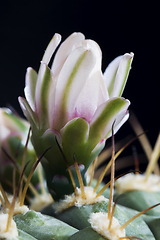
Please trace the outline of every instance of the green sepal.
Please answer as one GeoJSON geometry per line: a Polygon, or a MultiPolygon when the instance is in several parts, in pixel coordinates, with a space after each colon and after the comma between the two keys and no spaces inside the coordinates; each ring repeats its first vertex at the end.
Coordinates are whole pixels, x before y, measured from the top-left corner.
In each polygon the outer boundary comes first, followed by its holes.
{"type": "Polygon", "coordinates": [[[67,160],[69,165],[74,165],[74,159],[73,157],[75,153],[75,156],[76,160],[78,163],[86,165],[85,162],[90,160],[86,158],[88,157],[88,156],[86,147],[87,141],[87,137],[89,129],[89,124],[85,120],[80,118],[76,118],[68,123],[62,130],[61,132],[62,140],[63,151],[65,156],[67,160]],[[87,154],[87,155],[84,160],[84,158],[82,158],[86,155],[87,154]],[[83,148],[83,152],[82,150],[83,148]]]}
{"type": "Polygon", "coordinates": [[[123,98],[113,98],[104,103],[99,107],[92,120],[90,124],[89,139],[88,141],[94,145],[92,146],[96,146],[98,142],[105,138],[106,139],[110,136],[112,131],[112,126],[114,122],[114,135],[116,133],[119,128],[120,127],[119,125],[123,118],[125,117],[127,109],[129,106],[130,102],[127,100],[123,98]]]}
{"type": "Polygon", "coordinates": [[[45,153],[45,154],[41,162],[43,166],[45,173],[48,187],[51,192],[54,199],[57,200],[64,197],[65,194],[69,194],[73,192],[74,190],[72,185],[70,181],[69,175],[67,169],[64,158],[58,146],[56,139],[58,140],[59,139],[59,135],[54,131],[50,130],[47,131],[41,136],[38,130],[37,131],[36,127],[32,133],[32,142],[34,146],[38,156],[42,156],[47,149],[49,150],[45,153]],[[37,143],[36,139],[40,139],[37,143]]]}
{"type": "MultiPolygon", "coordinates": [[[[65,175],[66,167],[66,165],[62,154],[58,146],[56,138],[57,140],[59,137],[58,133],[55,132],[50,129],[48,129],[42,136],[38,136],[39,132],[37,130],[37,136],[35,136],[36,131],[32,132],[32,141],[36,151],[39,156],[43,154],[48,148],[50,148],[45,154],[44,156],[47,161],[49,164],[50,171],[52,176],[52,178],[56,175],[65,175]],[[35,141],[36,137],[38,137],[39,141],[35,141]]],[[[43,160],[42,163],[43,165],[43,160]]]]}
{"type": "MultiPolygon", "coordinates": [[[[85,171],[86,171],[91,163],[99,153],[102,149],[104,147],[104,143],[99,144],[97,148],[88,141],[89,127],[89,125],[87,121],[81,118],[76,118],[68,123],[63,129],[61,133],[62,139],[62,149],[69,165],[74,165],[74,160],[73,156],[75,156],[76,161],[80,164],[83,164],[85,167],[85,171]]],[[[97,140],[97,144],[99,143],[97,140]]]]}
{"type": "Polygon", "coordinates": [[[21,231],[25,232],[30,235],[36,239],[41,240],[49,240],[53,239],[60,240],[66,240],[78,230],[52,217],[43,215],[40,213],[34,211],[30,211],[25,214],[19,214],[14,217],[18,230],[23,230],[21,231]]]}
{"type": "MultiPolygon", "coordinates": [[[[134,210],[141,211],[150,207],[158,203],[160,203],[160,192],[155,192],[137,191],[129,191],[123,194],[122,193],[122,197],[119,197],[118,203],[129,208],[136,209],[134,210]]],[[[160,216],[160,206],[157,207],[152,209],[145,213],[148,215],[159,216],[160,216]]],[[[115,200],[117,196],[121,196],[116,194],[115,193],[115,200]]]]}
{"type": "Polygon", "coordinates": [[[34,127],[34,131],[32,133],[32,142],[34,146],[38,156],[40,156],[50,147],[51,147],[45,154],[43,160],[41,161],[43,166],[45,170],[48,186],[51,189],[55,192],[54,199],[63,198],[65,194],[70,194],[74,191],[73,187],[67,168],[67,163],[70,168],[72,172],[77,188],[79,185],[77,174],[74,165],[74,156],[76,160],[80,165],[79,167],[85,185],[86,183],[85,174],[88,167],[91,163],[97,156],[104,146],[104,142],[99,143],[94,150],[87,139],[89,128],[88,123],[83,119],[77,118],[67,124],[63,129],[60,136],[56,131],[49,129],[42,135],[40,135],[40,131],[34,127]],[[58,181],[58,176],[64,177],[63,180],[64,185],[58,181]],[[61,184],[61,188],[59,187],[61,184]],[[39,139],[39,141],[36,140],[39,139]]]}

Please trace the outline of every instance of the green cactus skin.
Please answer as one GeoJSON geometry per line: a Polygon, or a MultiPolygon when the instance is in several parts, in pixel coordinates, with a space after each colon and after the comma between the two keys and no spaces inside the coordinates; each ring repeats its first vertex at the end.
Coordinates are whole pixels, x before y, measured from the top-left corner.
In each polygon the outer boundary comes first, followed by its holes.
{"type": "Polygon", "coordinates": [[[33,237],[25,232],[21,230],[18,230],[18,235],[19,233],[18,238],[18,240],[35,240],[37,239],[33,237]]]}
{"type": "Polygon", "coordinates": [[[159,240],[160,238],[160,217],[151,216],[145,215],[143,215],[143,218],[145,222],[146,222],[153,234],[156,240],[159,240]]]}
{"type": "Polygon", "coordinates": [[[86,240],[84,239],[88,240],[86,239],[90,240],[88,239],[95,240],[106,240],[106,238],[105,238],[95,231],[90,227],[89,227],[87,228],[86,228],[82,230],[81,230],[75,234],[70,237],[69,240],[81,240],[83,239],[86,240]]]}
{"type": "MultiPolygon", "coordinates": [[[[120,196],[118,203],[129,208],[134,209],[138,211],[141,211],[160,202],[160,192],[155,192],[137,191],[129,191],[124,194],[123,193],[121,198],[120,196]]],[[[157,207],[152,209],[146,213],[147,215],[160,216],[160,206],[157,207]]],[[[115,200],[118,195],[115,194],[115,200]]]]}
{"type": "MultiPolygon", "coordinates": [[[[53,239],[60,240],[67,240],[72,235],[76,232],[79,231],[63,222],[59,221],[59,220],[52,217],[50,217],[34,211],[29,211],[25,214],[20,214],[15,216],[14,219],[17,225],[18,230],[23,230],[21,231],[25,232],[31,236],[35,239],[42,240],[49,240],[53,239]]],[[[26,240],[28,240],[28,238],[23,238],[21,239],[26,240]]],[[[23,235],[21,232],[20,236],[23,235]]],[[[29,238],[29,239],[33,239],[31,238],[29,238]]]]}
{"type": "MultiPolygon", "coordinates": [[[[68,209],[60,214],[58,216],[60,220],[66,222],[70,225],[80,230],[90,227],[90,222],[89,224],[88,220],[92,212],[107,212],[108,208],[108,200],[91,205],[84,205],[81,207],[72,207],[68,209]]],[[[126,227],[126,235],[129,236],[135,236],[143,239],[144,240],[152,240],[156,239],[154,238],[152,233],[145,222],[143,221],[142,217],[139,217],[136,219],[126,227]]],[[[128,219],[137,214],[137,211],[118,205],[117,204],[115,211],[114,217],[116,217],[119,221],[120,225],[121,225],[127,221],[128,219]]],[[[73,239],[75,238],[70,238],[73,239]]]]}
{"type": "MultiPolygon", "coordinates": [[[[21,230],[18,230],[18,237],[11,239],[9,240],[37,240],[37,238],[35,238],[25,232],[21,230]]],[[[4,240],[4,238],[2,239],[1,237],[0,240],[4,240]]],[[[8,240],[7,238],[6,240],[8,240]]]]}

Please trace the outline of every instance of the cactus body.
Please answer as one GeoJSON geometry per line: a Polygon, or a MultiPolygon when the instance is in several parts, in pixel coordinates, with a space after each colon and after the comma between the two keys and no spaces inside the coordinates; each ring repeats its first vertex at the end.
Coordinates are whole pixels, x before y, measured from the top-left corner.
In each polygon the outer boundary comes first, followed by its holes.
{"type": "MultiPolygon", "coordinates": [[[[58,216],[59,219],[80,230],[90,227],[90,223],[88,222],[89,216],[90,218],[91,213],[102,212],[107,212],[108,210],[108,201],[106,198],[106,201],[99,202],[92,205],[84,205],[80,207],[72,207],[61,213],[58,216]]],[[[154,238],[151,232],[144,221],[143,221],[141,217],[135,219],[132,223],[126,227],[126,232],[127,236],[135,236],[140,237],[143,239],[149,240],[154,239],[154,238]]],[[[125,222],[131,217],[135,215],[137,211],[118,205],[116,208],[114,216],[118,219],[121,225],[125,222]]],[[[77,238],[72,238],[75,239],[77,238]]]]}
{"type": "MultiPolygon", "coordinates": [[[[31,236],[36,239],[43,240],[57,239],[58,240],[66,240],[78,230],[52,217],[50,217],[34,211],[30,211],[25,214],[20,214],[15,216],[14,218],[18,228],[18,230],[23,230],[21,231],[25,232],[31,236]]],[[[23,240],[27,240],[25,237],[23,240]]]]}
{"type": "MultiPolygon", "coordinates": [[[[129,191],[124,194],[122,198],[119,198],[119,199],[118,203],[129,208],[134,209],[138,211],[142,211],[142,210],[160,202],[160,192],[154,192],[136,191],[129,191]]],[[[147,215],[160,216],[160,206],[157,207],[152,209],[146,213],[147,215]]],[[[118,196],[115,196],[115,200],[116,198],[118,196]]]]}

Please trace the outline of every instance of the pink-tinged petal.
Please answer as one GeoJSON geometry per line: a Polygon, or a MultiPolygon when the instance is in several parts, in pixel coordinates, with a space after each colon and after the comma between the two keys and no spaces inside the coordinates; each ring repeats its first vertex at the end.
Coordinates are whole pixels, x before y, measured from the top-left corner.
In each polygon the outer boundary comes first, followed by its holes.
{"type": "Polygon", "coordinates": [[[95,113],[92,120],[90,124],[90,129],[89,138],[95,145],[103,139],[108,137],[112,128],[112,126],[115,120],[115,126],[119,126],[118,125],[122,120],[125,116],[128,108],[130,104],[129,100],[127,100],[123,98],[113,98],[104,103],[100,106],[99,107],[95,113]]]}
{"type": "Polygon", "coordinates": [[[62,67],[65,61],[69,55],[74,49],[74,47],[76,43],[81,41],[84,40],[84,35],[82,33],[78,33],[74,32],[76,33],[71,34],[61,45],[56,54],[51,68],[52,72],[54,73],[57,71],[55,70],[60,70],[62,67]]]}
{"type": "Polygon", "coordinates": [[[27,69],[25,80],[25,88],[24,90],[26,99],[28,102],[33,111],[35,111],[35,92],[37,80],[37,75],[36,71],[35,71],[31,68],[30,67],[28,68],[27,69]]]}
{"type": "Polygon", "coordinates": [[[113,97],[120,97],[122,94],[128,77],[132,62],[134,54],[132,53],[129,54],[127,53],[122,56],[120,56],[115,59],[111,62],[107,68],[104,73],[104,78],[109,94],[110,98],[113,97]]]}
{"type": "Polygon", "coordinates": [[[54,122],[52,127],[57,130],[59,130],[72,118],[75,107],[78,97],[86,82],[88,77],[94,66],[96,60],[95,57],[94,53],[90,50],[83,48],[85,47],[80,47],[71,53],[64,64],[59,76],[56,87],[55,98],[55,114],[56,118],[54,122]]]}

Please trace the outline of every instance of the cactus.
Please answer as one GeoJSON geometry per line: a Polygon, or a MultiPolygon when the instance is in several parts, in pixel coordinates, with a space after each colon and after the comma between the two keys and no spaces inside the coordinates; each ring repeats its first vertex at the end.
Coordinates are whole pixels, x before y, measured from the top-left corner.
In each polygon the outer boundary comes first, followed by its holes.
{"type": "MultiPolygon", "coordinates": [[[[0,137],[1,148],[0,157],[1,170],[0,189],[0,239],[27,240],[37,239],[44,240],[54,239],[59,240],[101,240],[106,239],[111,240],[130,239],[159,240],[160,202],[159,191],[148,194],[144,191],[129,191],[118,196],[114,192],[114,186],[127,177],[138,175],[130,172],[124,173],[115,178],[115,160],[120,154],[133,140],[130,141],[116,153],[114,135],[129,117],[128,109],[130,101],[121,97],[127,80],[133,58],[133,53],[122,55],[111,62],[102,75],[101,68],[101,51],[97,43],[91,40],[85,40],[84,35],[80,33],[74,33],[69,36],[67,40],[63,42],[55,56],[51,69],[47,66],[60,40],[60,35],[56,33],[49,44],[43,57],[38,74],[31,68],[27,69],[25,91],[26,99],[20,97],[19,101],[25,115],[29,122],[23,120],[16,116],[8,110],[4,112],[8,125],[4,127],[4,121],[0,123],[0,134],[6,132],[5,138],[0,137]],[[94,177],[95,169],[100,164],[99,155],[109,137],[112,137],[111,159],[97,180],[94,177]],[[111,171],[111,180],[107,183],[103,183],[103,179],[109,167],[111,171]],[[17,158],[17,138],[21,147],[17,158]],[[6,178],[11,171],[9,184],[6,178]],[[28,154],[30,147],[32,148],[32,155],[28,154]],[[3,183],[7,183],[12,191],[8,192],[8,186],[3,183]],[[7,129],[11,129],[12,134],[8,133],[7,129]],[[9,162],[10,168],[6,167],[9,162]],[[31,126],[29,131],[29,123],[31,126]]],[[[151,155],[155,156],[149,165],[149,173],[153,171],[153,166],[158,159],[157,150],[151,155]]]]}
{"type": "MultiPolygon", "coordinates": [[[[157,163],[158,160],[160,155],[160,134],[159,134],[154,148],[149,155],[149,162],[145,172],[143,174],[135,173],[137,174],[132,174],[123,177],[116,182],[116,190],[117,194],[116,195],[124,194],[124,198],[127,199],[123,201],[123,204],[127,204],[126,206],[134,208],[140,211],[144,206],[148,207],[149,204],[153,204],[159,202],[160,198],[159,195],[160,189],[159,180],[160,182],[159,171],[159,167],[157,163]],[[138,196],[139,200],[140,201],[135,201],[135,200],[138,196]]],[[[155,210],[150,211],[148,214],[153,215],[159,215],[159,208],[157,208],[155,212],[155,210]]],[[[145,139],[145,143],[147,140],[149,147],[150,145],[149,141],[145,135],[144,135],[145,139]]],[[[139,125],[138,120],[136,120],[138,125],[139,125]]],[[[135,121],[135,116],[133,116],[134,118],[134,123],[135,121]]],[[[139,128],[142,129],[141,125],[139,128]]],[[[144,144],[142,140],[142,145],[144,144]]]]}
{"type": "MultiPolygon", "coordinates": [[[[12,182],[13,178],[13,169],[15,164],[16,166],[16,173],[15,173],[18,177],[21,166],[22,165],[23,165],[29,161],[30,161],[30,163],[26,171],[26,176],[28,176],[32,167],[34,163],[37,159],[37,156],[31,142],[30,135],[29,137],[30,130],[29,132],[30,125],[28,122],[12,112],[10,109],[5,108],[1,108],[0,111],[0,146],[1,144],[0,153],[0,162],[1,166],[0,171],[1,179],[1,183],[5,184],[6,187],[9,188],[9,184],[12,182]],[[12,162],[14,162],[14,166],[13,164],[12,162]],[[22,160],[23,157],[23,162],[22,160]]],[[[35,171],[33,179],[32,180],[33,184],[37,184],[39,182],[35,179],[37,178],[35,171]]]]}
{"type": "MultiPolygon", "coordinates": [[[[97,203],[79,202],[79,206],[69,207],[62,215],[66,215],[65,220],[67,219],[70,221],[69,225],[64,223],[64,216],[62,217],[63,221],[58,220],[52,217],[46,216],[35,212],[28,209],[24,210],[23,214],[19,214],[14,217],[15,222],[18,230],[18,235],[16,239],[49,239],[53,238],[60,239],[73,239],[77,238],[81,239],[85,234],[85,239],[103,239],[103,233],[98,233],[90,227],[90,222],[92,223],[91,217],[93,216],[93,213],[97,213],[104,214],[108,212],[109,204],[111,209],[111,214],[110,218],[113,218],[113,213],[117,220],[124,226],[128,218],[132,217],[134,221],[134,225],[132,222],[132,226],[128,227],[126,231],[126,235],[140,239],[143,237],[143,239],[154,239],[152,234],[142,219],[143,218],[137,218],[137,220],[134,220],[135,211],[120,206],[116,206],[116,210],[114,204],[113,209],[109,202],[112,201],[113,203],[113,196],[111,193],[109,200],[103,197],[100,198],[97,203]],[[140,225],[143,229],[138,229],[140,225]],[[132,234],[136,232],[136,237],[132,234]],[[76,228],[72,226],[76,224],[76,228]]],[[[82,183],[82,178],[78,166],[77,162],[75,160],[75,165],[79,179],[81,182],[79,185],[86,190],[85,195],[85,199],[86,201],[87,193],[88,189],[81,185],[82,183]]],[[[17,190],[9,208],[9,216],[11,213],[14,205],[16,201],[16,198],[17,190]]],[[[112,180],[114,184],[114,175],[112,175],[112,180]]],[[[81,197],[83,201],[82,191],[81,192],[81,197]]],[[[89,192],[89,200],[90,198],[91,192],[89,192]]],[[[121,237],[116,239],[126,239],[121,237]]],[[[113,164],[113,156],[112,158],[112,166],[113,164]]],[[[104,217],[100,215],[100,219],[104,217]]],[[[20,180],[23,179],[21,175],[20,180]]],[[[5,200],[5,195],[3,195],[3,196],[5,200]]],[[[139,212],[138,215],[142,215],[139,212]]],[[[23,171],[22,175],[25,173],[23,171]]]]}

